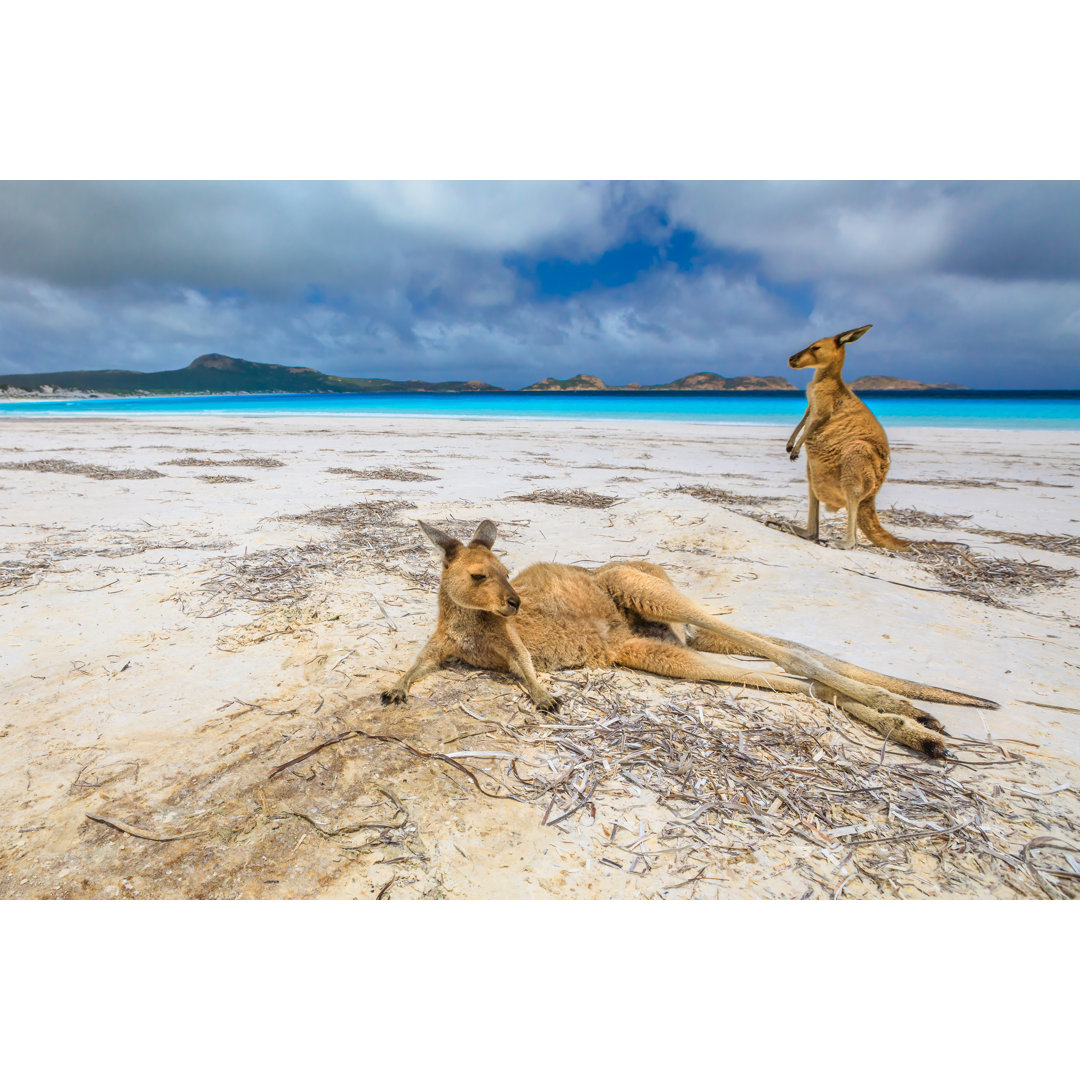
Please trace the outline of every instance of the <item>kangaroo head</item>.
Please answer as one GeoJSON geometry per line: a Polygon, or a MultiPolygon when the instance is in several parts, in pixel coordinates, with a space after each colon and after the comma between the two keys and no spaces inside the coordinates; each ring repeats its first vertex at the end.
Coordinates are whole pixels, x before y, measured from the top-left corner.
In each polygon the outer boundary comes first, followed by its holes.
{"type": "Polygon", "coordinates": [[[520,608],[520,598],[511,585],[507,570],[491,550],[497,534],[497,526],[489,520],[482,521],[468,544],[463,544],[436,527],[420,521],[420,525],[429,539],[444,552],[442,588],[454,604],[464,608],[489,612],[503,616],[513,616],[520,608]]]}
{"type": "Polygon", "coordinates": [[[791,356],[788,361],[790,367],[796,369],[810,367],[821,369],[835,366],[839,370],[843,363],[845,354],[844,348],[847,344],[859,339],[871,328],[872,323],[864,326],[838,334],[833,337],[822,338],[801,351],[791,356]]]}

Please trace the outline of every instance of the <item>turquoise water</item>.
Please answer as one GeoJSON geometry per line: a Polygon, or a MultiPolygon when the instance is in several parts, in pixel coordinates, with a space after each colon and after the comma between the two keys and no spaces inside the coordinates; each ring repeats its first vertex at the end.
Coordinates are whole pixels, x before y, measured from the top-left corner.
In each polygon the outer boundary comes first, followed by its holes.
{"type": "MultiPolygon", "coordinates": [[[[432,416],[455,418],[666,420],[713,423],[796,424],[806,405],[802,392],[705,392],[453,393],[284,394],[158,397],[0,403],[0,418],[106,415],[144,417],[156,415],[221,414],[432,416]]],[[[890,426],[1080,429],[1080,391],[926,391],[869,393],[862,396],[873,412],[890,426]]]]}

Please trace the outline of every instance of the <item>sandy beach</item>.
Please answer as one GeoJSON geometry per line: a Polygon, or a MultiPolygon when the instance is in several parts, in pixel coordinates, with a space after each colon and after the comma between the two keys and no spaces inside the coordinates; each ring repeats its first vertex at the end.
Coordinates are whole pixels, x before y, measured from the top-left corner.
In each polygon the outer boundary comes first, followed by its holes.
{"type": "MultiPolygon", "coordinates": [[[[836,550],[766,527],[765,517],[805,522],[804,465],[783,453],[787,428],[672,423],[269,417],[6,419],[0,423],[0,897],[664,898],[1076,896],[1080,817],[1080,582],[1078,566],[1080,435],[1071,431],[892,429],[893,467],[877,503],[886,527],[907,539],[963,541],[968,556],[836,550]],[[465,538],[484,517],[500,523],[496,552],[513,571],[543,559],[592,566],[623,557],[662,563],[679,587],[737,626],[796,640],[865,667],[998,700],[999,711],[933,706],[952,737],[956,760],[936,763],[890,743],[837,710],[809,699],[615,670],[541,675],[567,702],[558,718],[538,716],[514,679],[456,666],[418,683],[407,705],[383,708],[377,695],[405,668],[434,626],[439,559],[414,523],[420,517],[465,538]],[[359,732],[279,772],[274,770],[341,734],[359,732]]],[[[825,516],[824,536],[842,536],[843,514],[825,516]]]]}

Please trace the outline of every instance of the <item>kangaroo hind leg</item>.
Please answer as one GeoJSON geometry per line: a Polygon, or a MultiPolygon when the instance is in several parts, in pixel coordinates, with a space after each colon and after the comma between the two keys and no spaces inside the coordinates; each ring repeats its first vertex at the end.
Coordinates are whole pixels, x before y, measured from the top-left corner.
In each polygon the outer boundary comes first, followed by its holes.
{"type": "Polygon", "coordinates": [[[757,651],[748,653],[745,649],[739,647],[736,643],[726,636],[713,631],[695,627],[688,638],[687,643],[690,648],[700,652],[727,655],[735,654],[757,656],[762,655],[757,651]]]}
{"type": "MultiPolygon", "coordinates": [[[[686,634],[682,623],[654,619],[631,605],[624,604],[619,595],[611,594],[616,601],[629,617],[632,632],[636,635],[674,642],[680,645],[686,645],[686,634]]],[[[598,568],[592,573],[597,576],[618,570],[629,570],[641,573],[664,583],[673,591],[677,592],[673,582],[664,568],[651,562],[639,560],[615,561],[598,568]]]]}
{"type": "Polygon", "coordinates": [[[792,674],[822,682],[844,695],[886,713],[893,713],[917,719],[934,719],[910,702],[884,689],[869,685],[838,673],[833,666],[838,661],[793,643],[782,644],[765,636],[742,630],[713,617],[699,605],[665,582],[627,567],[615,567],[596,574],[596,580],[618,604],[652,621],[687,624],[718,634],[747,655],[765,657],[792,674]]]}
{"type": "Polygon", "coordinates": [[[685,647],[640,637],[632,637],[622,645],[614,660],[617,665],[676,678],[697,681],[714,681],[782,692],[805,693],[808,687],[805,682],[787,675],[752,670],[730,661],[722,661],[700,655],[685,647]]]}
{"type": "Polygon", "coordinates": [[[861,506],[867,498],[872,498],[880,486],[873,452],[865,444],[855,443],[844,452],[841,468],[840,484],[846,510],[846,533],[844,539],[830,542],[830,546],[847,550],[855,549],[858,545],[857,532],[861,506]]]}

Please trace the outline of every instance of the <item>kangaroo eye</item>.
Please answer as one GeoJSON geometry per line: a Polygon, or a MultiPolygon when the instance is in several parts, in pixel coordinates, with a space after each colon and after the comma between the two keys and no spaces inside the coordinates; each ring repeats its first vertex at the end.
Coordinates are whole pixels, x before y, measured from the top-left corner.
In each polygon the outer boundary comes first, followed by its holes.
{"type": "Polygon", "coordinates": [[[477,574],[473,573],[475,574],[471,574],[472,579],[477,582],[482,581],[486,579],[486,574],[477,574]]]}

